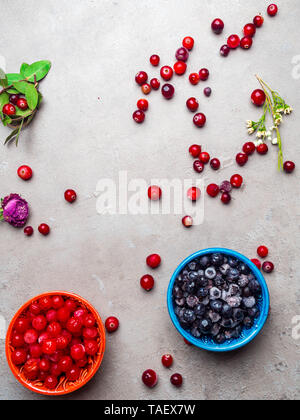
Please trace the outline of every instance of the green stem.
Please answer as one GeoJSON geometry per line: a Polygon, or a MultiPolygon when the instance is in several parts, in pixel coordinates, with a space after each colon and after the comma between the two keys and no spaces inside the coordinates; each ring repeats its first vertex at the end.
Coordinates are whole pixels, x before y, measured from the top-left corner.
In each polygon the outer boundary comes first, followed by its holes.
{"type": "Polygon", "coordinates": [[[3,210],[1,207],[0,212],[0,221],[4,220],[3,215],[3,210]]]}

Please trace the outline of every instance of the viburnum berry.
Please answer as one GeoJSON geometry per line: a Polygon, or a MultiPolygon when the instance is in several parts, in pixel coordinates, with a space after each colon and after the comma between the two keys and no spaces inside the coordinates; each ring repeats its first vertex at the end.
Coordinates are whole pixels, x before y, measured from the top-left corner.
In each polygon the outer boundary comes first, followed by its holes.
{"type": "Polygon", "coordinates": [[[227,41],[227,46],[228,44],[229,48],[234,49],[238,48],[240,45],[240,39],[238,35],[234,34],[230,36],[229,37],[227,41]]]}
{"type": "Polygon", "coordinates": [[[255,266],[259,269],[261,269],[261,262],[256,258],[252,259],[251,260],[251,261],[254,265],[255,263],[255,266]]]}
{"type": "Polygon", "coordinates": [[[291,173],[295,170],[295,166],[296,166],[294,162],[290,161],[285,161],[283,167],[285,172],[287,173],[291,173]]]}
{"type": "Polygon", "coordinates": [[[139,99],[137,102],[137,106],[139,110],[143,111],[147,111],[148,109],[149,104],[147,100],[145,99],[139,99]]]}
{"type": "Polygon", "coordinates": [[[153,201],[157,201],[160,200],[162,193],[162,191],[160,187],[155,185],[154,186],[150,186],[148,189],[148,195],[149,199],[153,201]]]}
{"type": "Polygon", "coordinates": [[[192,187],[188,189],[187,193],[187,197],[192,201],[196,201],[200,198],[201,194],[201,190],[197,187],[192,187]]]}
{"type": "Polygon", "coordinates": [[[140,280],[140,284],[143,289],[147,291],[151,291],[154,286],[154,279],[151,275],[145,274],[147,275],[142,276],[140,280]]]}
{"type": "Polygon", "coordinates": [[[4,115],[10,116],[15,115],[16,111],[16,109],[14,105],[9,103],[10,104],[5,104],[2,109],[3,114],[6,114],[4,115]]]}
{"type": "Polygon", "coordinates": [[[250,49],[253,43],[253,41],[251,37],[250,36],[246,36],[242,38],[240,42],[240,47],[243,49],[250,49]]]}
{"type": "Polygon", "coordinates": [[[264,155],[268,153],[268,147],[266,143],[261,143],[263,144],[259,144],[256,148],[257,152],[261,155],[264,155]]]}
{"type": "Polygon", "coordinates": [[[253,22],[256,27],[259,28],[263,25],[264,21],[264,18],[260,15],[258,15],[254,17],[253,22]]]}
{"type": "Polygon", "coordinates": [[[32,169],[28,166],[27,165],[23,165],[18,168],[17,173],[20,178],[24,180],[28,180],[32,178],[33,173],[32,169]]]}
{"type": "Polygon", "coordinates": [[[198,145],[195,144],[190,146],[189,151],[190,155],[194,158],[198,158],[201,152],[201,147],[202,146],[198,145]]]}
{"type": "Polygon", "coordinates": [[[182,61],[179,61],[175,63],[173,67],[176,74],[179,75],[183,75],[186,71],[187,67],[186,63],[182,61]]]}
{"type": "Polygon", "coordinates": [[[277,14],[278,10],[278,6],[276,4],[272,4],[268,6],[267,11],[269,15],[269,16],[273,17],[277,14]]]}
{"type": "Polygon", "coordinates": [[[189,98],[186,102],[186,105],[189,110],[193,112],[194,112],[198,109],[199,105],[199,103],[195,97],[193,97],[189,98]]]}
{"type": "Polygon", "coordinates": [[[149,370],[144,371],[142,375],[142,380],[145,385],[151,388],[155,386],[157,384],[158,378],[158,377],[155,371],[151,369],[147,369],[149,370]]]}
{"type": "Polygon", "coordinates": [[[158,66],[160,61],[160,57],[156,54],[153,54],[150,58],[150,63],[154,66],[158,66]]]}
{"type": "Polygon", "coordinates": [[[160,82],[157,78],[153,78],[150,80],[150,84],[153,90],[158,90],[160,87],[160,82]]]}
{"type": "Polygon", "coordinates": [[[111,316],[106,319],[105,324],[106,330],[110,333],[114,332],[118,329],[119,325],[119,321],[116,317],[112,316],[111,316]]]}
{"type": "Polygon", "coordinates": [[[76,192],[72,189],[69,189],[65,191],[64,196],[66,201],[70,203],[72,203],[76,200],[77,196],[76,192]]]}
{"type": "Polygon", "coordinates": [[[258,255],[262,258],[264,258],[268,256],[269,251],[267,247],[263,245],[262,245],[258,247],[257,250],[258,255]]]}
{"type": "Polygon", "coordinates": [[[141,86],[145,83],[147,82],[148,78],[148,76],[146,72],[142,71],[141,71],[136,74],[135,79],[136,83],[140,85],[141,86]]]}
{"type": "Polygon", "coordinates": [[[252,37],[254,36],[256,32],[256,28],[255,24],[251,23],[249,23],[245,25],[243,30],[245,37],[252,37]]]}
{"type": "Polygon", "coordinates": [[[27,110],[28,108],[28,104],[26,99],[24,98],[19,98],[17,102],[17,107],[23,111],[27,110]]]}
{"type": "Polygon", "coordinates": [[[171,354],[167,354],[163,355],[161,359],[163,366],[167,367],[168,368],[172,366],[173,362],[173,358],[171,354]]]}
{"type": "Polygon", "coordinates": [[[207,190],[206,190],[208,195],[212,197],[216,197],[219,194],[220,190],[218,185],[212,183],[207,186],[207,190]]]}
{"type": "Polygon", "coordinates": [[[182,42],[183,47],[190,51],[190,49],[191,51],[194,45],[194,39],[192,37],[188,36],[184,38],[182,42]]]}
{"type": "Polygon", "coordinates": [[[255,152],[256,148],[254,143],[252,142],[248,142],[243,145],[243,152],[248,155],[248,156],[253,154],[255,152]]]}
{"type": "Polygon", "coordinates": [[[206,123],[206,116],[202,113],[198,113],[194,115],[193,120],[194,125],[200,128],[204,127],[204,126],[206,123]]]}
{"type": "Polygon", "coordinates": [[[232,187],[236,188],[240,188],[242,186],[243,182],[243,178],[242,176],[238,174],[235,174],[231,177],[230,182],[232,186],[232,187]]]}
{"type": "Polygon", "coordinates": [[[266,96],[265,92],[261,89],[257,89],[253,91],[251,95],[251,100],[253,104],[259,107],[263,105],[265,105],[264,104],[266,100],[266,96]]]}
{"type": "Polygon", "coordinates": [[[197,85],[199,83],[200,79],[200,77],[198,73],[191,73],[189,76],[189,80],[192,85],[197,85]]]}
{"type": "Polygon", "coordinates": [[[236,157],[236,162],[237,162],[239,166],[243,166],[247,163],[248,159],[248,155],[244,153],[238,153],[236,157]]]}
{"type": "Polygon", "coordinates": [[[145,114],[144,112],[140,110],[136,110],[133,114],[133,120],[137,123],[143,123],[143,122],[145,119],[145,114]]]}
{"type": "Polygon", "coordinates": [[[146,259],[146,263],[149,267],[154,269],[158,267],[161,263],[161,257],[157,254],[150,254],[146,259]]]}
{"type": "Polygon", "coordinates": [[[170,80],[173,76],[173,69],[169,66],[163,66],[160,71],[160,74],[163,79],[167,81],[170,80]]]}
{"type": "Polygon", "coordinates": [[[50,232],[50,228],[47,224],[43,223],[39,225],[38,230],[42,235],[47,236],[50,232]]]}
{"type": "Polygon", "coordinates": [[[209,153],[205,152],[201,152],[199,156],[200,163],[201,161],[204,165],[205,164],[209,163],[210,159],[210,157],[209,153]]]}

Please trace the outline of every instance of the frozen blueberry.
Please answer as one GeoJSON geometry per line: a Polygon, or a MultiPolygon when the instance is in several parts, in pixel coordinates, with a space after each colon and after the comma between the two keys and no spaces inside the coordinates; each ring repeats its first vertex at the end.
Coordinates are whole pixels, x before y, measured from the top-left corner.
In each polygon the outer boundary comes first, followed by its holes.
{"type": "Polygon", "coordinates": [[[239,279],[240,275],[239,271],[237,270],[239,269],[234,268],[230,268],[228,271],[227,276],[227,280],[231,282],[233,282],[239,279]]]}
{"type": "Polygon", "coordinates": [[[210,257],[207,255],[203,256],[202,256],[199,261],[200,266],[201,268],[205,268],[208,267],[209,263],[210,265],[210,257]]]}
{"type": "Polygon", "coordinates": [[[191,323],[195,321],[196,317],[196,316],[193,310],[189,309],[186,309],[183,315],[183,320],[189,323],[191,323]]]}
{"type": "Polygon", "coordinates": [[[195,288],[195,283],[196,282],[192,281],[188,283],[186,289],[186,291],[190,294],[192,294],[194,292],[195,288]]]}
{"type": "Polygon", "coordinates": [[[191,333],[195,338],[199,338],[201,337],[201,333],[197,327],[195,327],[191,329],[191,333]]]}
{"type": "Polygon", "coordinates": [[[232,338],[238,339],[241,335],[242,331],[242,326],[237,326],[237,327],[233,329],[231,334],[232,338]]]}
{"type": "Polygon", "coordinates": [[[228,264],[232,267],[234,268],[238,266],[239,261],[236,259],[232,257],[229,257],[228,260],[228,264]]]}
{"type": "Polygon", "coordinates": [[[260,313],[259,309],[257,307],[253,307],[253,308],[248,309],[247,314],[248,312],[249,317],[253,318],[255,319],[259,317],[260,313]]]}
{"type": "Polygon", "coordinates": [[[243,288],[247,286],[249,282],[248,276],[247,276],[243,274],[242,274],[239,279],[238,281],[238,285],[243,288]]]}
{"type": "Polygon", "coordinates": [[[208,296],[209,292],[208,290],[202,287],[198,289],[197,296],[200,297],[204,298],[208,296]]]}
{"type": "Polygon", "coordinates": [[[198,276],[199,278],[204,277],[204,270],[201,269],[197,271],[198,276]]]}
{"type": "Polygon", "coordinates": [[[222,333],[218,334],[215,338],[214,336],[214,341],[217,342],[215,343],[220,345],[223,344],[226,340],[226,338],[224,334],[222,333]]]}
{"type": "Polygon", "coordinates": [[[219,273],[218,273],[215,278],[214,281],[214,283],[216,287],[220,287],[224,285],[225,282],[221,274],[219,273]]]}
{"type": "Polygon", "coordinates": [[[202,334],[208,334],[212,326],[212,324],[211,320],[207,318],[203,318],[199,323],[199,328],[202,334]]]}
{"type": "Polygon", "coordinates": [[[229,286],[228,295],[233,296],[235,296],[239,294],[240,290],[239,286],[236,284],[232,284],[229,286]]]}
{"type": "Polygon", "coordinates": [[[201,288],[206,287],[208,284],[208,279],[207,279],[204,277],[200,277],[197,281],[197,285],[201,288]]]}
{"type": "Polygon", "coordinates": [[[238,266],[238,268],[241,274],[245,274],[245,275],[249,274],[250,270],[248,266],[244,263],[240,263],[238,266]]]}
{"type": "Polygon", "coordinates": [[[224,256],[222,254],[218,253],[214,253],[213,255],[212,253],[211,260],[212,264],[217,267],[221,266],[224,262],[224,256]]]}
{"type": "Polygon", "coordinates": [[[176,298],[181,298],[183,295],[183,293],[181,289],[177,286],[175,286],[173,290],[173,296],[176,298]]]}
{"type": "Polygon", "coordinates": [[[182,298],[176,299],[175,302],[177,305],[181,307],[185,305],[186,300],[183,296],[182,298]]]}
{"type": "Polygon", "coordinates": [[[199,298],[199,299],[203,305],[204,304],[206,307],[210,302],[210,300],[208,296],[204,298],[199,298]]]}
{"type": "Polygon", "coordinates": [[[215,278],[217,273],[216,272],[215,268],[214,267],[210,267],[205,270],[205,277],[211,280],[215,278]]]}
{"type": "Polygon", "coordinates": [[[220,299],[222,294],[221,290],[215,287],[212,287],[210,290],[210,298],[214,300],[216,299],[220,299]]]}
{"type": "Polygon", "coordinates": [[[227,329],[231,329],[233,325],[233,320],[230,318],[222,318],[221,323],[220,321],[221,326],[222,326],[227,329]]]}
{"type": "Polygon", "coordinates": [[[250,297],[252,293],[253,292],[251,292],[249,287],[245,287],[242,292],[243,297],[250,297]]]}
{"type": "Polygon", "coordinates": [[[181,274],[177,277],[176,282],[178,285],[179,285],[183,283],[183,277],[181,274]]]}
{"type": "Polygon", "coordinates": [[[206,310],[206,306],[202,303],[200,303],[195,306],[194,311],[195,315],[200,317],[204,315],[206,310]]]}
{"type": "Polygon", "coordinates": [[[225,275],[227,274],[229,269],[230,269],[230,265],[228,264],[223,264],[219,269],[222,274],[225,275]]]}
{"type": "Polygon", "coordinates": [[[245,317],[243,323],[246,328],[246,329],[250,329],[253,325],[254,324],[253,319],[249,317],[245,317]]]}
{"type": "Polygon", "coordinates": [[[260,294],[261,292],[261,287],[258,281],[254,279],[249,282],[249,289],[256,295],[260,294]]]}
{"type": "Polygon", "coordinates": [[[197,262],[195,261],[193,261],[188,264],[188,269],[192,271],[195,271],[197,268],[197,262]]]}
{"type": "Polygon", "coordinates": [[[211,300],[210,302],[210,306],[213,311],[220,313],[222,310],[223,304],[221,300],[211,300]]]}
{"type": "Polygon", "coordinates": [[[188,279],[192,281],[196,281],[198,278],[198,273],[195,271],[190,271],[188,275],[188,279]]]}
{"type": "Polygon", "coordinates": [[[228,330],[225,330],[224,333],[227,340],[230,340],[234,338],[234,330],[232,329],[228,330]]]}
{"type": "Polygon", "coordinates": [[[256,299],[252,296],[245,298],[243,298],[243,305],[247,308],[252,308],[254,307],[256,303],[256,299]]]}
{"type": "Polygon", "coordinates": [[[208,314],[209,317],[213,324],[214,323],[218,323],[220,321],[221,317],[219,313],[211,311],[209,311],[208,314]]]}
{"type": "Polygon", "coordinates": [[[234,320],[239,322],[243,321],[244,317],[244,313],[240,308],[236,308],[234,309],[233,310],[233,318],[234,320]]]}
{"type": "Polygon", "coordinates": [[[214,323],[210,331],[210,333],[213,337],[217,336],[220,332],[221,328],[219,324],[218,323],[214,323]]]}
{"type": "Polygon", "coordinates": [[[191,308],[195,307],[199,302],[199,300],[197,296],[191,295],[189,296],[188,296],[186,300],[187,306],[189,306],[191,308]]]}
{"type": "Polygon", "coordinates": [[[242,298],[241,298],[237,296],[231,296],[226,299],[227,304],[233,308],[235,308],[239,307],[241,302],[242,298]]]}
{"type": "Polygon", "coordinates": [[[222,310],[222,314],[224,318],[230,318],[232,316],[233,312],[233,310],[231,306],[230,307],[227,303],[223,305],[222,310]]]}

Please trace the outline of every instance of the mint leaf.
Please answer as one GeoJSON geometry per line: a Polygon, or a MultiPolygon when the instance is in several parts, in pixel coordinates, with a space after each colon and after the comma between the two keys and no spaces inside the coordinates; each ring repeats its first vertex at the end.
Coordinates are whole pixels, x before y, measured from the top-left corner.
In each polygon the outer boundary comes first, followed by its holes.
{"type": "Polygon", "coordinates": [[[43,79],[48,73],[51,67],[51,62],[47,60],[41,60],[43,61],[39,61],[32,64],[27,67],[25,66],[23,69],[25,78],[29,80],[30,82],[34,82],[34,74],[36,77],[36,81],[39,81],[43,79]]]}
{"type": "Polygon", "coordinates": [[[26,90],[25,92],[25,96],[27,100],[29,108],[32,110],[33,110],[37,107],[38,101],[38,93],[34,85],[30,84],[27,84],[26,90]]]}

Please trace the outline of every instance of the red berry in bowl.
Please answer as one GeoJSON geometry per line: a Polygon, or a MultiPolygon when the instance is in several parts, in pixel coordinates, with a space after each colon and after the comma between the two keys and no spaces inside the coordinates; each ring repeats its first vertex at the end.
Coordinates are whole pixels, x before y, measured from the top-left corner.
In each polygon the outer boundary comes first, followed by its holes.
{"type": "Polygon", "coordinates": [[[251,99],[253,104],[259,107],[263,105],[265,105],[264,104],[266,100],[266,96],[264,91],[260,89],[257,89],[253,91],[251,95],[251,99]]]}
{"type": "Polygon", "coordinates": [[[175,56],[177,61],[181,61],[185,62],[187,61],[189,57],[189,53],[187,49],[183,47],[180,47],[176,52],[175,56]]]}
{"type": "Polygon", "coordinates": [[[295,163],[291,161],[286,161],[283,166],[285,172],[288,173],[292,173],[294,171],[295,167],[295,163]]]}
{"type": "Polygon", "coordinates": [[[30,226],[28,226],[24,228],[24,234],[27,236],[32,236],[32,235],[34,232],[33,228],[30,226]]]}
{"type": "Polygon", "coordinates": [[[204,165],[205,164],[209,163],[210,159],[210,157],[209,153],[205,152],[201,152],[199,156],[200,163],[201,161],[204,165]]]}
{"type": "Polygon", "coordinates": [[[151,388],[155,386],[157,384],[158,378],[158,377],[155,371],[151,369],[147,369],[149,370],[144,371],[142,375],[142,380],[145,385],[151,388]]]}
{"type": "Polygon", "coordinates": [[[14,328],[17,332],[21,333],[25,333],[26,331],[30,326],[30,320],[27,318],[18,318],[16,322],[15,323],[14,328]]]}
{"type": "Polygon", "coordinates": [[[230,36],[229,37],[227,40],[227,44],[230,49],[235,49],[239,47],[240,45],[240,39],[238,35],[234,34],[230,36]]]}
{"type": "Polygon", "coordinates": [[[161,361],[163,365],[163,366],[168,368],[172,366],[173,362],[173,358],[171,354],[166,354],[162,356],[161,361]]]}
{"type": "Polygon", "coordinates": [[[181,61],[179,61],[175,63],[173,67],[176,74],[179,75],[183,75],[186,71],[187,66],[185,62],[181,61]]]}
{"type": "Polygon", "coordinates": [[[189,151],[190,155],[194,158],[198,158],[201,152],[201,147],[202,146],[198,145],[195,144],[190,146],[189,151]]]}
{"type": "Polygon", "coordinates": [[[193,218],[190,216],[184,216],[182,219],[182,223],[184,227],[188,228],[192,227],[193,223],[193,218]]]}
{"type": "Polygon", "coordinates": [[[215,197],[219,194],[220,190],[218,185],[213,183],[207,186],[207,193],[209,196],[214,198],[215,197]]]}
{"type": "Polygon", "coordinates": [[[218,170],[220,168],[221,164],[219,159],[215,158],[214,158],[210,161],[210,165],[213,170],[218,170]]]}
{"type": "Polygon", "coordinates": [[[58,309],[62,307],[63,307],[64,303],[64,298],[63,300],[62,296],[56,295],[58,296],[53,296],[52,299],[52,306],[54,309],[58,309]]]}
{"type": "Polygon", "coordinates": [[[257,248],[257,252],[260,257],[263,258],[267,257],[269,251],[267,247],[265,246],[260,246],[257,248]]]}
{"type": "Polygon", "coordinates": [[[199,105],[199,103],[195,97],[193,97],[189,98],[186,102],[186,105],[189,110],[193,112],[194,112],[198,109],[199,105]]]}
{"type": "Polygon", "coordinates": [[[65,356],[59,361],[58,365],[61,372],[67,372],[72,368],[73,362],[70,356],[65,356]]]}
{"type": "Polygon", "coordinates": [[[206,116],[202,113],[198,113],[194,115],[193,121],[194,125],[200,128],[202,128],[206,123],[206,116]]]}
{"type": "Polygon", "coordinates": [[[76,361],[76,360],[80,360],[84,358],[85,354],[85,349],[83,345],[82,344],[72,345],[70,352],[72,359],[76,361]]]}
{"type": "Polygon", "coordinates": [[[235,174],[231,177],[230,182],[232,186],[232,187],[236,188],[240,188],[242,186],[243,182],[243,178],[242,176],[238,174],[235,174]]]}
{"type": "Polygon", "coordinates": [[[160,200],[162,193],[161,188],[155,185],[154,186],[150,186],[148,189],[148,195],[149,199],[153,201],[157,201],[160,200]]]}
{"type": "Polygon", "coordinates": [[[160,74],[163,79],[167,81],[171,79],[173,75],[173,69],[169,66],[163,66],[160,71],[160,74]]]}
{"type": "Polygon", "coordinates": [[[150,80],[150,84],[153,90],[158,90],[160,87],[160,81],[156,78],[154,78],[150,80]]]}
{"type": "Polygon", "coordinates": [[[19,347],[23,347],[25,345],[24,336],[21,334],[17,332],[15,332],[12,337],[11,343],[13,347],[17,348],[19,347]]]}
{"type": "Polygon", "coordinates": [[[47,355],[52,355],[56,352],[57,348],[56,341],[53,337],[52,339],[47,339],[42,342],[42,345],[43,353],[47,355]]]}
{"type": "Polygon", "coordinates": [[[243,148],[243,152],[248,155],[248,156],[253,154],[254,153],[256,149],[254,143],[252,142],[248,142],[244,144],[243,148]]]}
{"type": "Polygon", "coordinates": [[[259,28],[263,25],[264,21],[264,18],[260,15],[258,15],[254,17],[253,22],[256,27],[259,28]]]}
{"type": "Polygon", "coordinates": [[[20,366],[18,365],[22,365],[26,362],[27,358],[27,353],[25,349],[16,349],[12,354],[12,360],[15,365],[20,366]]]}
{"type": "Polygon", "coordinates": [[[69,189],[65,191],[64,196],[65,200],[70,203],[72,203],[76,200],[77,196],[76,192],[74,190],[70,189],[69,189]]]}
{"type": "Polygon", "coordinates": [[[46,311],[52,308],[52,301],[51,297],[47,296],[43,296],[39,301],[39,304],[40,308],[44,311],[46,311]]]}
{"type": "Polygon", "coordinates": [[[221,196],[221,200],[223,204],[229,204],[231,201],[231,197],[230,193],[224,192],[223,192],[221,196]]]}
{"type": "Polygon", "coordinates": [[[146,263],[149,267],[154,269],[158,267],[161,263],[161,257],[157,254],[150,254],[146,259],[146,263]]]}
{"type": "Polygon", "coordinates": [[[62,332],[62,328],[59,322],[55,321],[49,324],[47,328],[47,332],[49,333],[50,337],[54,338],[58,337],[61,333],[62,332]]]}
{"type": "Polygon", "coordinates": [[[160,57],[158,55],[154,54],[150,57],[150,63],[154,66],[158,66],[160,61],[160,57]]]}
{"type": "Polygon", "coordinates": [[[263,143],[259,145],[256,148],[257,152],[261,155],[264,155],[268,153],[268,147],[266,143],[263,143]]]}
{"type": "Polygon", "coordinates": [[[12,104],[5,104],[2,109],[3,114],[4,114],[8,116],[10,116],[15,115],[16,111],[16,109],[14,105],[12,104]]]}
{"type": "Polygon", "coordinates": [[[83,325],[86,327],[94,327],[96,323],[96,321],[95,317],[91,314],[86,314],[83,318],[83,325]]]}
{"type": "Polygon", "coordinates": [[[168,84],[164,84],[161,89],[162,94],[164,97],[164,98],[169,100],[170,99],[174,96],[175,90],[173,86],[174,85],[168,84]]]}
{"type": "Polygon", "coordinates": [[[38,335],[37,331],[33,329],[30,329],[26,331],[24,335],[24,340],[26,344],[32,344],[36,343],[38,339],[38,335]]]}
{"type": "Polygon", "coordinates": [[[39,225],[38,230],[42,235],[47,236],[50,232],[50,228],[47,224],[43,223],[39,225]]]}
{"type": "Polygon", "coordinates": [[[201,190],[197,187],[190,187],[187,192],[187,196],[190,200],[194,202],[198,200],[200,198],[201,194],[201,190]]]}
{"type": "Polygon", "coordinates": [[[39,365],[39,370],[43,372],[48,372],[50,370],[51,366],[50,361],[47,359],[44,358],[40,360],[39,365]]]}
{"type": "Polygon", "coordinates": [[[66,327],[68,331],[72,334],[76,334],[81,332],[82,326],[82,322],[79,318],[71,317],[67,322],[66,327]]]}
{"type": "Polygon", "coordinates": [[[261,269],[261,263],[258,259],[254,258],[255,259],[251,259],[251,261],[254,265],[255,263],[255,266],[259,269],[261,269]]]}
{"type": "Polygon", "coordinates": [[[267,11],[269,15],[269,16],[273,17],[277,14],[278,10],[278,6],[276,4],[272,4],[268,6],[267,11]]]}
{"type": "Polygon", "coordinates": [[[140,284],[143,289],[147,291],[151,291],[154,286],[154,278],[150,275],[147,274],[147,275],[142,276],[140,280],[140,284]]]}
{"type": "Polygon", "coordinates": [[[174,373],[171,377],[170,380],[171,384],[177,387],[181,387],[182,385],[183,380],[182,375],[178,373],[174,373]]]}
{"type": "Polygon", "coordinates": [[[57,321],[58,317],[58,312],[56,310],[52,309],[50,309],[46,314],[46,318],[49,323],[56,321],[57,321]]]}
{"type": "Polygon", "coordinates": [[[269,261],[267,261],[262,264],[262,270],[266,273],[270,273],[274,271],[274,264],[271,262],[269,261]]]}
{"type": "Polygon", "coordinates": [[[193,169],[198,173],[202,173],[205,167],[203,163],[199,160],[195,160],[193,164],[193,169]]]}
{"type": "Polygon", "coordinates": [[[210,87],[206,87],[203,92],[205,93],[203,94],[207,97],[210,97],[212,92],[212,89],[210,87]]]}
{"type": "Polygon", "coordinates": [[[114,332],[118,329],[119,325],[119,320],[115,317],[111,316],[106,319],[105,324],[106,330],[110,333],[114,332]]]}
{"type": "Polygon", "coordinates": [[[182,42],[183,47],[190,51],[190,49],[191,51],[194,45],[194,39],[192,37],[188,36],[184,38],[182,42]]]}
{"type": "Polygon", "coordinates": [[[216,34],[221,34],[224,28],[224,23],[221,19],[217,18],[215,19],[214,19],[211,25],[212,31],[216,34]]]}
{"type": "Polygon", "coordinates": [[[32,178],[33,173],[32,169],[28,166],[27,165],[23,165],[18,168],[17,173],[20,178],[24,180],[28,180],[32,178]]]}
{"type": "Polygon", "coordinates": [[[189,80],[192,85],[197,85],[199,83],[200,79],[200,77],[198,73],[191,73],[189,76],[189,80]]]}
{"type": "Polygon", "coordinates": [[[142,92],[146,95],[148,95],[151,91],[152,90],[150,84],[146,83],[142,85],[141,88],[142,92]]]}
{"type": "Polygon", "coordinates": [[[38,331],[42,331],[46,328],[47,324],[47,320],[43,315],[39,315],[34,318],[33,317],[32,324],[33,328],[38,331]]]}
{"type": "Polygon", "coordinates": [[[67,348],[70,342],[67,337],[63,335],[59,335],[56,339],[57,350],[63,350],[67,348]]]}
{"type": "Polygon", "coordinates": [[[13,104],[13,105],[17,105],[17,103],[20,98],[21,97],[17,94],[12,94],[11,96],[10,94],[9,101],[9,102],[13,104]]]}
{"type": "Polygon", "coordinates": [[[148,105],[149,107],[148,101],[145,99],[139,99],[137,102],[137,106],[139,110],[143,111],[147,111],[148,109],[148,105]]]}
{"type": "Polygon", "coordinates": [[[67,299],[65,302],[65,306],[70,312],[74,312],[76,310],[77,306],[76,302],[75,301],[71,299],[67,299]]]}
{"type": "Polygon", "coordinates": [[[252,38],[247,36],[248,37],[243,37],[241,40],[240,45],[242,49],[250,49],[253,43],[253,42],[252,38]]]}
{"type": "Polygon", "coordinates": [[[227,57],[229,55],[230,51],[230,47],[226,44],[224,45],[220,48],[220,55],[225,56],[223,57],[227,57]]]}
{"type": "Polygon", "coordinates": [[[145,119],[145,114],[144,112],[140,110],[136,110],[133,114],[133,119],[136,123],[140,124],[141,122],[142,124],[145,119]]]}
{"type": "Polygon", "coordinates": [[[69,381],[74,382],[78,380],[80,376],[81,371],[80,368],[74,365],[67,373],[67,377],[69,381]]]}
{"type": "Polygon", "coordinates": [[[236,157],[236,162],[237,162],[239,166],[243,166],[247,163],[248,159],[248,155],[247,155],[244,153],[238,153],[236,157]]]}
{"type": "Polygon", "coordinates": [[[87,327],[83,329],[83,333],[82,334],[85,340],[86,339],[96,339],[98,336],[98,331],[96,327],[87,327]]]}
{"type": "Polygon", "coordinates": [[[24,98],[19,98],[17,102],[17,107],[23,111],[27,110],[28,108],[28,104],[26,99],[24,98]]]}
{"type": "Polygon", "coordinates": [[[39,358],[42,354],[42,346],[37,343],[35,343],[29,346],[29,348],[30,354],[32,358],[39,358]]]}
{"type": "Polygon", "coordinates": [[[199,74],[200,80],[202,81],[206,81],[209,77],[209,70],[205,68],[201,68],[203,69],[200,69],[199,74]]]}
{"type": "Polygon", "coordinates": [[[255,24],[251,23],[249,23],[245,25],[243,30],[245,37],[252,37],[254,36],[256,32],[256,28],[255,24]]]}
{"type": "MultiPolygon", "coordinates": [[[[92,340],[85,340],[84,344],[85,348],[86,354],[90,356],[93,356],[98,352],[99,346],[97,342],[98,341],[92,340]]],[[[87,361],[86,359],[83,359],[82,359],[84,362],[84,366],[86,365],[87,361]],[[85,361],[85,360],[86,360],[86,364],[85,361]]],[[[83,361],[79,361],[77,362],[81,362],[83,361]]]]}
{"type": "Polygon", "coordinates": [[[140,85],[141,86],[145,83],[147,82],[148,78],[148,76],[146,72],[142,71],[141,71],[136,74],[135,79],[136,83],[140,85]]]}

